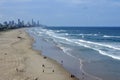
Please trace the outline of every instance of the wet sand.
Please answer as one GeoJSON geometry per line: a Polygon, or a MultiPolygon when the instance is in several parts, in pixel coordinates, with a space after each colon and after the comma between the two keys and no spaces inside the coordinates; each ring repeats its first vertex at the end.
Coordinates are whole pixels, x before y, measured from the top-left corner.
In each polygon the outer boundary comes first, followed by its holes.
{"type": "Polygon", "coordinates": [[[12,30],[4,32],[0,32],[0,80],[77,80],[73,75],[71,79],[71,74],[66,71],[62,66],[55,61],[46,57],[42,56],[41,53],[32,49],[32,45],[34,41],[25,31],[24,29],[15,29],[17,30],[12,30]]]}

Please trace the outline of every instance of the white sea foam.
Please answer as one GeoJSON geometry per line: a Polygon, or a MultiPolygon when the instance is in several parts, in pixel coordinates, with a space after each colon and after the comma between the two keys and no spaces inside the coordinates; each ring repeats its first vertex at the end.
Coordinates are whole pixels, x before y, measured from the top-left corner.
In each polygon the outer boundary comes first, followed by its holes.
{"type": "MultiPolygon", "coordinates": [[[[58,37],[58,36],[53,36],[60,39],[63,39],[63,40],[71,42],[71,43],[75,43],[88,48],[92,49],[99,52],[101,54],[106,56],[108,56],[115,59],[117,59],[120,60],[120,56],[119,56],[119,53],[116,55],[115,54],[112,54],[112,52],[111,53],[110,52],[108,53],[108,52],[102,51],[102,49],[106,48],[107,49],[108,48],[108,51],[110,47],[111,49],[120,50],[120,48],[114,47],[110,45],[106,45],[106,44],[100,44],[100,43],[90,42],[91,41],[79,40],[79,42],[75,42],[75,40],[70,40],[71,39],[65,38],[65,37],[58,37]],[[106,48],[106,47],[108,47],[106,48]]],[[[65,50],[62,50],[69,55],[67,52],[65,52],[65,50]]]]}
{"type": "Polygon", "coordinates": [[[84,35],[88,36],[92,36],[94,34],[77,34],[80,35],[84,36],[84,35]]]}
{"type": "MultiPolygon", "coordinates": [[[[56,44],[56,40],[55,39],[59,39],[60,43],[62,40],[63,42],[67,41],[68,42],[72,42],[70,39],[56,35],[58,34],[53,32],[55,31],[49,30],[43,30],[41,31],[51,37],[56,38],[54,39],[52,40],[55,41],[56,44]]],[[[72,49],[68,48],[58,45],[59,48],[65,53],[70,56],[75,58],[75,56],[74,56],[68,52],[72,49]]],[[[67,33],[66,35],[68,35],[67,33]]]]}
{"type": "Polygon", "coordinates": [[[65,33],[65,35],[70,35],[67,33],[65,33]]]}
{"type": "Polygon", "coordinates": [[[111,36],[105,35],[102,37],[109,38],[120,38],[120,36],[111,36]]]}
{"type": "Polygon", "coordinates": [[[73,49],[71,49],[66,47],[60,46],[58,46],[63,52],[69,56],[73,57],[74,58],[76,57],[74,56],[69,52],[73,49]]]}
{"type": "MultiPolygon", "coordinates": [[[[113,45],[111,45],[104,43],[104,44],[96,42],[88,41],[84,40],[80,39],[82,40],[76,39],[70,39],[61,35],[59,35],[52,30],[43,29],[37,30],[39,29],[35,29],[31,31],[36,32],[38,32],[35,34],[43,34],[44,37],[45,34],[51,38],[53,38],[54,41],[62,42],[63,44],[63,42],[66,43],[77,44],[81,46],[85,46],[84,47],[92,49],[99,52],[100,54],[111,57],[112,58],[120,60],[120,56],[119,51],[120,53],[120,47],[117,47],[113,45]],[[113,51],[115,50],[118,52],[115,53],[111,51],[113,51]]],[[[63,50],[63,52],[70,56],[75,57],[68,52],[71,50],[62,46],[59,47],[63,50]]],[[[82,36],[88,35],[86,36],[98,36],[98,34],[78,34],[82,36]]],[[[120,37],[120,36],[108,36],[104,35],[104,37],[120,37]]],[[[67,33],[63,33],[63,35],[70,35],[67,33]]],[[[59,32],[58,30],[57,32],[59,32]]],[[[76,35],[78,35],[77,33],[76,35]]]]}
{"type": "Polygon", "coordinates": [[[75,35],[82,36],[98,36],[100,34],[84,34],[80,33],[82,34],[71,34],[69,35],[74,35],[77,36],[75,35]]]}
{"type": "Polygon", "coordinates": [[[79,42],[74,42],[80,45],[92,49],[99,52],[101,54],[106,56],[108,56],[114,59],[120,60],[120,53],[119,52],[120,50],[119,49],[112,46],[112,47],[110,45],[108,46],[108,45],[106,46],[107,45],[99,44],[99,43],[90,42],[90,41],[79,40],[79,42]],[[114,51],[115,48],[118,52],[115,53],[111,51],[114,51]],[[103,51],[104,49],[106,49],[106,51],[103,51]],[[106,48],[106,47],[108,47],[106,48]],[[112,48],[110,49],[110,48],[112,48]],[[112,49],[112,50],[111,50],[112,49]],[[108,50],[108,51],[107,51],[108,50]]]}
{"type": "Polygon", "coordinates": [[[116,47],[106,44],[102,44],[95,42],[88,41],[84,40],[79,40],[79,42],[81,42],[89,44],[96,45],[109,48],[113,49],[120,50],[120,48],[116,47]]]}
{"type": "Polygon", "coordinates": [[[65,32],[65,30],[58,30],[54,32],[59,32],[57,33],[61,32],[65,32]]]}

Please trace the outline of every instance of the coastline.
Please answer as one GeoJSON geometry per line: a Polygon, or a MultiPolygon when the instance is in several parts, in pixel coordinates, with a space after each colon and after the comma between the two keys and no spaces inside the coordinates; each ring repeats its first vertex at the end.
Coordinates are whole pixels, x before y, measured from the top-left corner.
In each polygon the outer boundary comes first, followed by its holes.
{"type": "MultiPolygon", "coordinates": [[[[62,62],[63,60],[62,67],[70,73],[71,73],[77,77],[78,79],[83,80],[102,80],[98,77],[90,74],[85,71],[84,72],[83,66],[84,68],[83,63],[84,65],[83,61],[84,62],[83,60],[79,58],[80,59],[75,58],[75,57],[65,53],[64,52],[62,48],[58,46],[55,45],[57,44],[44,38],[43,37],[36,34],[30,30],[31,31],[27,30],[27,33],[29,33],[29,35],[35,39],[35,41],[33,45],[33,47],[34,49],[42,52],[42,55],[44,55],[56,61],[57,61],[57,63],[61,64],[61,60],[62,62]]],[[[36,32],[37,34],[37,31],[36,32]]]]}
{"type": "Polygon", "coordinates": [[[0,55],[1,55],[0,58],[0,79],[5,80],[38,80],[53,80],[51,79],[58,80],[79,80],[76,78],[71,78],[71,74],[66,71],[62,66],[55,61],[51,59],[46,57],[46,58],[40,54],[40,52],[33,49],[32,48],[32,44],[34,43],[34,39],[29,36],[25,31],[24,29],[14,29],[16,30],[12,30],[4,32],[0,32],[1,36],[0,34],[0,50],[1,48],[0,55]]]}
{"type": "Polygon", "coordinates": [[[81,80],[115,80],[120,80],[120,71],[119,69],[120,65],[120,61],[109,57],[109,55],[113,56],[117,56],[118,53],[119,55],[119,50],[116,50],[116,48],[119,49],[118,45],[120,44],[118,41],[120,40],[118,39],[113,37],[117,36],[119,32],[116,31],[116,29],[112,28],[90,28],[66,27],[50,27],[42,28],[36,27],[38,28],[32,28],[27,30],[28,33],[35,39],[35,43],[33,44],[33,48],[42,52],[42,55],[44,55],[51,58],[51,59],[56,60],[60,65],[62,60],[63,62],[62,66],[68,71],[73,74],[78,78],[81,80]],[[110,38],[109,39],[103,36],[106,35],[110,36],[110,38]],[[111,34],[111,29],[114,33],[115,30],[114,36],[113,34],[111,34]],[[103,53],[107,54],[108,55],[103,55],[103,53]],[[97,33],[100,31],[102,33],[97,33]],[[116,53],[116,55],[111,53],[116,53]],[[110,48],[110,46],[112,47],[114,48],[110,48]],[[84,36],[85,38],[81,37],[84,36]],[[108,67],[105,67],[106,66],[108,67]]]}

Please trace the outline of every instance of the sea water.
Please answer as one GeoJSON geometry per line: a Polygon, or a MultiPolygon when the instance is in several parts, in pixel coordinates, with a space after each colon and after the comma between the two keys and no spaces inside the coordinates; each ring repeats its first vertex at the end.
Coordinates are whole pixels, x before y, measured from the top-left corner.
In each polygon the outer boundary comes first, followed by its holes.
{"type": "Polygon", "coordinates": [[[41,51],[43,55],[47,56],[55,60],[61,64],[67,70],[72,74],[79,78],[79,79],[88,80],[120,80],[120,27],[43,27],[45,28],[38,27],[34,27],[36,28],[31,28],[27,30],[31,36],[32,36],[35,38],[35,42],[33,46],[36,49],[41,51]]]}

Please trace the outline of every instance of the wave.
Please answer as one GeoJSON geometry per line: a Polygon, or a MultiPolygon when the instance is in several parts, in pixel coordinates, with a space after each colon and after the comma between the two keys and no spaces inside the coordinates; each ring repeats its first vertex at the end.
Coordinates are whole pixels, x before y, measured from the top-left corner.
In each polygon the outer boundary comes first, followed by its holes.
{"type": "Polygon", "coordinates": [[[77,34],[80,35],[91,36],[98,36],[100,34],[77,34]]]}
{"type": "Polygon", "coordinates": [[[74,57],[72,58],[77,58],[71,54],[70,55],[70,51],[73,49],[65,47],[64,47],[60,45],[57,45],[58,49],[59,48],[65,53],[69,56],[74,57]]]}
{"type": "MultiPolygon", "coordinates": [[[[56,33],[56,32],[52,30],[42,29],[38,29],[40,30],[36,29],[36,31],[34,28],[33,32],[37,32],[35,33],[41,35],[43,34],[44,37],[46,34],[47,39],[49,37],[53,39],[54,42],[55,40],[55,43],[62,43],[71,45],[76,44],[74,45],[78,44],[77,45],[92,49],[98,52],[103,55],[108,56],[114,59],[120,60],[120,56],[119,51],[120,53],[120,48],[112,45],[106,44],[104,42],[104,44],[96,42],[89,41],[80,39],[71,39],[67,37],[66,36],[70,34],[66,33],[62,33],[62,34],[61,36],[60,33],[56,33]],[[63,35],[66,35],[65,38],[63,35]]],[[[67,48],[62,46],[58,46],[62,51],[63,49],[63,52],[70,56],[75,57],[69,53],[70,49],[67,48]]],[[[90,36],[95,35],[93,36],[97,36],[100,34],[75,34],[78,35],[82,35],[82,36],[86,35],[90,36]]],[[[108,36],[111,37],[120,37],[118,36],[108,36]]],[[[105,36],[103,37],[109,37],[107,36],[103,35],[105,36]]],[[[73,35],[72,33],[71,35],[73,35]]]]}
{"type": "Polygon", "coordinates": [[[94,42],[83,40],[79,40],[79,42],[82,42],[95,45],[101,46],[113,49],[118,50],[120,50],[120,48],[109,45],[105,44],[102,44],[94,42]]]}
{"type": "Polygon", "coordinates": [[[98,52],[103,55],[108,56],[114,59],[120,60],[120,54],[118,53],[115,54],[115,53],[111,51],[112,48],[113,51],[116,50],[119,52],[120,50],[120,48],[109,45],[105,44],[102,44],[94,42],[82,40],[78,40],[78,41],[74,39],[70,39],[63,37],[59,37],[57,36],[55,37],[63,40],[68,41],[71,43],[75,43],[81,45],[79,46],[84,46],[84,47],[92,49],[98,52]]]}
{"type": "Polygon", "coordinates": [[[67,35],[76,36],[99,36],[99,34],[84,34],[80,33],[82,34],[69,34],[67,35]]]}
{"type": "Polygon", "coordinates": [[[77,42],[74,43],[76,43],[87,48],[93,49],[94,50],[98,52],[103,55],[110,57],[114,59],[120,60],[120,56],[115,55],[111,54],[108,53],[99,49],[89,46],[88,45],[77,42]]]}
{"type": "Polygon", "coordinates": [[[105,44],[102,44],[94,42],[82,40],[70,39],[64,37],[60,37],[56,36],[56,38],[57,38],[67,41],[71,43],[75,43],[80,45],[81,46],[92,49],[98,52],[103,55],[108,56],[114,59],[120,60],[120,54],[118,53],[115,54],[114,51],[115,50],[119,52],[120,50],[120,48],[109,45],[105,44]],[[112,49],[113,51],[114,52],[111,51],[112,49]]]}
{"type": "Polygon", "coordinates": [[[117,48],[110,45],[106,45],[98,43],[88,41],[82,40],[77,41],[79,42],[74,42],[80,45],[94,50],[99,52],[100,54],[110,57],[114,59],[120,60],[120,56],[119,51],[120,53],[120,48],[117,48]],[[116,51],[116,52],[115,53],[115,51],[116,51]]]}
{"type": "Polygon", "coordinates": [[[109,38],[120,38],[120,36],[111,36],[105,35],[102,37],[109,38]]]}
{"type": "Polygon", "coordinates": [[[63,32],[62,33],[67,31],[65,30],[56,30],[55,32],[59,33],[63,32]]]}

